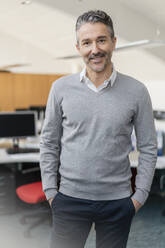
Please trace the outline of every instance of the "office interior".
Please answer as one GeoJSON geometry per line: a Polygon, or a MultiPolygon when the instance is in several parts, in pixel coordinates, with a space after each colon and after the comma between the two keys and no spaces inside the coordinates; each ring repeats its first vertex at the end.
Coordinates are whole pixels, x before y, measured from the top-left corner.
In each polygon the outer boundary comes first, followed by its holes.
{"type": "MultiPolygon", "coordinates": [[[[27,135],[16,140],[15,148],[34,149],[33,151],[25,153],[13,153],[8,152],[13,145],[13,137],[8,137],[6,125],[6,137],[0,129],[0,215],[1,245],[6,248],[15,247],[48,248],[49,244],[51,228],[51,209],[41,194],[41,202],[35,203],[24,202],[17,193],[18,188],[25,185],[40,182],[39,157],[39,138],[45,116],[45,109],[49,91],[53,82],[61,76],[79,72],[85,67],[81,58],[77,58],[75,31],[76,18],[82,13],[91,9],[102,9],[111,15],[114,22],[114,27],[117,38],[117,47],[124,46],[125,48],[114,52],[112,60],[116,70],[134,77],[145,84],[150,94],[152,102],[158,143],[158,161],[156,167],[155,174],[150,194],[146,203],[134,218],[128,243],[128,248],[141,248],[145,247],[164,248],[165,244],[165,96],[165,3],[161,0],[115,0],[100,0],[71,0],[67,1],[41,0],[6,0],[0,2],[0,35],[1,39],[0,46],[0,118],[4,116],[12,118],[17,114],[18,119],[31,113],[35,113],[31,121],[36,124],[36,133],[31,129],[27,135]],[[29,231],[30,226],[40,220],[40,223],[29,231]],[[25,222],[24,215],[28,215],[25,222]],[[35,216],[39,212],[39,217],[35,216]]],[[[133,132],[132,137],[132,150],[130,157],[133,175],[136,176],[136,170],[138,153],[136,151],[136,138],[133,132]]],[[[86,243],[86,248],[95,248],[95,232],[93,227],[86,243]]],[[[11,128],[14,133],[14,126],[11,120],[11,128]]],[[[33,191],[29,191],[31,196],[33,191]]],[[[0,127],[2,128],[2,121],[0,127]]]]}

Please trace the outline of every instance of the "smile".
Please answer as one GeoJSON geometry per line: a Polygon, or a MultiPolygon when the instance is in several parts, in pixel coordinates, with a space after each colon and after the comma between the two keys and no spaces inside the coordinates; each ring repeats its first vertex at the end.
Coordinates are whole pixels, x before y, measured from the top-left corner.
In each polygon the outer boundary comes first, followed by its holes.
{"type": "Polygon", "coordinates": [[[97,57],[89,59],[96,63],[102,62],[103,57],[97,57]]]}

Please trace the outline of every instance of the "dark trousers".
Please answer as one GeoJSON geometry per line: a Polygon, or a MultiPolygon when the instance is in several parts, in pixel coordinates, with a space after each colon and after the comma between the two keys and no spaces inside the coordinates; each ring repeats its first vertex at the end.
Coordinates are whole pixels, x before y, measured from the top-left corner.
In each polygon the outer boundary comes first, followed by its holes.
{"type": "Polygon", "coordinates": [[[53,201],[52,202],[52,212],[53,222],[51,244],[51,248],[83,248],[91,228],[93,222],[95,223],[96,237],[96,248],[125,248],[127,243],[128,237],[133,216],[135,215],[135,209],[132,201],[130,197],[125,198],[118,200],[95,201],[91,200],[87,200],[71,197],[58,192],[53,201]]]}

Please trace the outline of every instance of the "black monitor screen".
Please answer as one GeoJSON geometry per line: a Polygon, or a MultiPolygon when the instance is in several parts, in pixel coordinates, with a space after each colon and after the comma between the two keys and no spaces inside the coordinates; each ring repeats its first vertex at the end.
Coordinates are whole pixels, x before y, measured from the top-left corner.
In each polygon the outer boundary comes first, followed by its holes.
{"type": "Polygon", "coordinates": [[[36,113],[31,111],[26,111],[22,112],[0,112],[0,138],[18,138],[32,136],[36,136],[36,113]]]}

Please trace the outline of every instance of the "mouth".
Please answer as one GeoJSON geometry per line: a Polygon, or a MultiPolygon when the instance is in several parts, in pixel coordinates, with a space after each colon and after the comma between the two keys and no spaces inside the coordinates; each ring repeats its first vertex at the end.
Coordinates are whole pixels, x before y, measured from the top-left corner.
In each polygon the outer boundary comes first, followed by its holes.
{"type": "Polygon", "coordinates": [[[98,63],[102,62],[102,60],[105,56],[106,55],[102,53],[98,53],[100,54],[92,55],[89,57],[89,61],[93,61],[94,63],[98,63]]]}
{"type": "Polygon", "coordinates": [[[99,57],[91,59],[94,63],[98,63],[102,62],[103,57],[99,57]]]}

